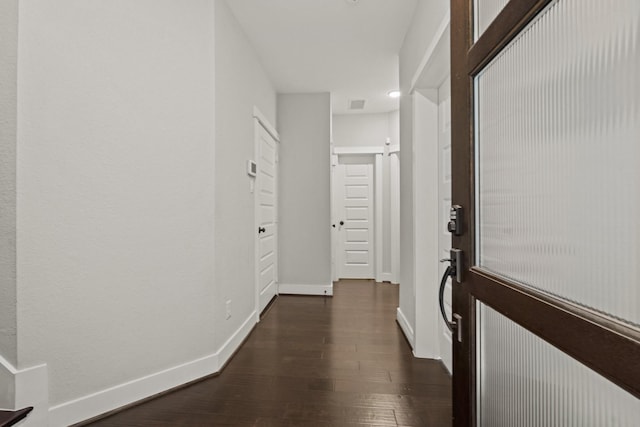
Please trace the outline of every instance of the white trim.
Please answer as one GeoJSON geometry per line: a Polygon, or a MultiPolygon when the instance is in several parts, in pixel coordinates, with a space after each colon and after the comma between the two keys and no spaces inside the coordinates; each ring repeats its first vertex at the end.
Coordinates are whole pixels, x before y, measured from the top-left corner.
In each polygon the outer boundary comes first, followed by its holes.
{"type": "Polygon", "coordinates": [[[49,423],[33,424],[34,427],[47,425],[51,427],[66,426],[80,422],[119,408],[197,379],[219,372],[222,367],[239,347],[255,326],[255,312],[252,312],[244,322],[224,344],[213,354],[134,380],[54,406],[49,409],[49,423]]]}
{"type": "Polygon", "coordinates": [[[390,189],[390,201],[391,206],[390,213],[390,219],[391,255],[391,265],[392,283],[399,283],[400,271],[400,173],[399,152],[393,152],[389,159],[390,189]]]}
{"type": "Polygon", "coordinates": [[[347,155],[370,154],[384,154],[384,147],[370,146],[365,146],[361,147],[333,147],[333,154],[338,155],[347,155]]]}
{"type": "Polygon", "coordinates": [[[265,129],[276,141],[276,142],[280,142],[280,138],[278,133],[275,128],[261,112],[255,105],[253,108],[253,117],[257,119],[259,122],[265,129]]]}
{"type": "Polygon", "coordinates": [[[304,295],[331,296],[333,295],[333,283],[325,285],[321,284],[284,284],[280,283],[282,284],[278,284],[279,294],[304,295]]]}
{"type": "Polygon", "coordinates": [[[375,195],[374,206],[375,212],[374,216],[375,220],[375,232],[374,236],[375,254],[375,278],[377,282],[382,282],[383,248],[383,165],[382,158],[382,154],[376,154],[375,159],[374,172],[375,182],[374,187],[375,195]]]}
{"type": "Polygon", "coordinates": [[[22,427],[37,427],[51,425],[49,416],[48,371],[47,365],[44,364],[17,371],[15,379],[15,409],[20,409],[30,406],[34,407],[33,411],[29,413],[26,419],[19,424],[22,427]]]}
{"type": "Polygon", "coordinates": [[[239,349],[241,345],[251,332],[255,326],[256,322],[254,320],[260,313],[253,312],[247,317],[243,323],[234,333],[218,350],[215,355],[218,360],[218,371],[220,371],[225,365],[234,353],[239,349]]]}
{"type": "MultiPolygon", "coordinates": [[[[279,194],[278,190],[279,170],[279,136],[273,127],[261,113],[258,108],[254,106],[254,156],[257,163],[257,169],[258,175],[260,168],[260,148],[261,140],[260,133],[263,128],[275,141],[275,158],[274,173],[275,177],[274,188],[274,196],[275,200],[274,213],[274,253],[275,283],[277,286],[278,278],[278,267],[279,257],[278,251],[279,243],[278,234],[279,230],[278,211],[278,200],[279,194]]],[[[261,312],[264,307],[260,306],[261,297],[260,282],[260,237],[257,231],[260,226],[260,212],[259,177],[251,177],[250,189],[254,194],[253,202],[254,206],[254,274],[255,300],[255,314],[256,322],[259,322],[261,312]]],[[[276,285],[275,292],[275,296],[279,293],[276,285]]]]}
{"type": "MultiPolygon", "coordinates": [[[[259,190],[256,185],[258,180],[257,177],[250,177],[250,188],[253,193],[254,219],[253,235],[254,239],[254,311],[256,314],[256,322],[259,322],[259,313],[261,312],[260,308],[259,263],[260,256],[259,251],[259,236],[256,232],[260,225],[259,200],[259,190]]],[[[257,164],[260,153],[260,133],[262,126],[259,118],[255,116],[256,108],[254,106],[254,158],[257,164]]]]}
{"type": "MultiPolygon", "coordinates": [[[[413,105],[413,150],[414,164],[421,167],[414,167],[412,179],[413,185],[413,233],[414,237],[412,263],[415,296],[414,323],[414,357],[435,358],[440,356],[438,325],[438,274],[440,254],[438,248],[439,231],[438,168],[439,153],[438,148],[438,107],[431,97],[424,96],[422,92],[417,92],[412,95],[413,105]]],[[[429,89],[433,94],[437,98],[437,89],[429,89]]]]}
{"type": "Polygon", "coordinates": [[[9,362],[0,355],[0,384],[3,384],[0,388],[0,409],[11,410],[15,410],[15,378],[17,371],[9,362]]]}
{"type": "Polygon", "coordinates": [[[381,275],[381,282],[389,282],[393,283],[393,276],[391,272],[382,272],[381,275]]]}
{"type": "MultiPolygon", "coordinates": [[[[421,76],[431,65],[439,60],[439,51],[444,50],[448,51],[449,47],[448,37],[449,39],[450,17],[450,12],[447,11],[440,24],[431,43],[427,48],[420,63],[417,68],[413,78],[412,79],[409,93],[412,93],[417,88],[416,86],[421,76]]],[[[429,86],[438,87],[442,82],[440,81],[435,81],[429,86]]],[[[448,61],[444,66],[449,67],[448,61]]]]}
{"type": "Polygon", "coordinates": [[[397,309],[397,314],[396,319],[407,340],[408,340],[412,348],[414,347],[414,331],[406,317],[399,306],[397,309]]]}
{"type": "Polygon", "coordinates": [[[334,225],[330,227],[331,247],[331,269],[332,281],[336,281],[339,279],[338,274],[338,270],[336,260],[338,240],[336,224],[336,217],[337,219],[336,210],[337,204],[335,199],[336,197],[336,184],[335,171],[338,164],[338,156],[333,154],[333,144],[330,144],[330,201],[331,223],[334,225]]]}
{"type": "Polygon", "coordinates": [[[35,407],[25,420],[20,423],[20,427],[37,427],[49,425],[48,414],[49,401],[48,390],[48,374],[47,365],[43,364],[20,370],[16,368],[0,355],[0,394],[0,409],[11,410],[16,410],[31,406],[35,407]]]}
{"type": "Polygon", "coordinates": [[[394,144],[389,146],[389,150],[388,154],[390,155],[395,153],[399,153],[400,151],[400,145],[398,144],[394,144]]]}
{"type": "Polygon", "coordinates": [[[50,426],[65,426],[74,424],[94,417],[146,398],[205,376],[216,373],[219,368],[218,354],[213,354],[134,380],[51,407],[49,412],[50,416],[50,426]]]}

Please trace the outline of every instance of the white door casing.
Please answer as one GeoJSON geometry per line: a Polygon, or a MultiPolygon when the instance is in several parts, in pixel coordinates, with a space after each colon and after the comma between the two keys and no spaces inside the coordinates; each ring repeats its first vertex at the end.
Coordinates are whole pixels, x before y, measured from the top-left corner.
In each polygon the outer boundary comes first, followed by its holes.
{"type": "Polygon", "coordinates": [[[390,187],[390,193],[389,197],[390,209],[391,265],[391,282],[395,284],[399,284],[400,253],[400,178],[399,145],[394,145],[389,148],[389,165],[390,187]]]}
{"type": "MultiPolygon", "coordinates": [[[[438,244],[440,256],[443,260],[449,258],[449,250],[451,246],[451,235],[447,229],[447,224],[449,220],[449,211],[451,207],[451,125],[451,109],[450,80],[448,77],[438,90],[438,173],[439,223],[438,244]]],[[[441,358],[448,370],[452,373],[452,347],[451,334],[441,317],[439,317],[439,330],[441,358]]],[[[448,318],[451,319],[451,278],[449,278],[446,285],[444,299],[445,308],[448,318]]],[[[446,264],[441,264],[439,269],[440,277],[444,274],[446,264]]]]}
{"type": "Polygon", "coordinates": [[[262,119],[256,118],[255,123],[257,169],[255,191],[256,217],[256,311],[257,317],[277,294],[277,251],[278,245],[277,200],[278,150],[277,133],[262,119]]]}
{"type": "Polygon", "coordinates": [[[338,213],[337,208],[336,173],[336,168],[338,164],[338,155],[334,154],[334,148],[331,144],[330,153],[331,164],[330,177],[330,186],[331,196],[330,194],[332,224],[331,233],[331,263],[332,281],[335,282],[339,280],[339,273],[337,265],[338,241],[338,237],[339,237],[336,218],[338,213]]]}
{"type": "Polygon", "coordinates": [[[375,278],[374,225],[374,166],[372,157],[352,156],[340,156],[338,163],[335,167],[336,213],[335,223],[337,232],[338,248],[336,260],[339,278],[375,278]]]}

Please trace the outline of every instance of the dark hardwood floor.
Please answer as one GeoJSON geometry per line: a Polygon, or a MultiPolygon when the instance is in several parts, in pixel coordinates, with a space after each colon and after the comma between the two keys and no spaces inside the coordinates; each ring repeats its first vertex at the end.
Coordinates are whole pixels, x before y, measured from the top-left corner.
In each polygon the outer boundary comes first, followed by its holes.
{"type": "Polygon", "coordinates": [[[428,426],[451,426],[451,380],[440,362],[413,358],[410,348],[395,320],[398,303],[398,286],[367,281],[341,281],[334,286],[334,297],[280,296],[266,313],[248,339],[220,375],[159,397],[90,424],[94,427],[173,426],[428,426]]]}

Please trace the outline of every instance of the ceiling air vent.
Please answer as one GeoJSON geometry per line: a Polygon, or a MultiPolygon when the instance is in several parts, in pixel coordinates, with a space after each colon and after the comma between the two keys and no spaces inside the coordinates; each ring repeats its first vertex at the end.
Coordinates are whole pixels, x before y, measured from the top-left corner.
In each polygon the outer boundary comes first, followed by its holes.
{"type": "Polygon", "coordinates": [[[365,100],[350,100],[349,103],[349,109],[354,110],[361,110],[363,109],[365,104],[365,100]]]}

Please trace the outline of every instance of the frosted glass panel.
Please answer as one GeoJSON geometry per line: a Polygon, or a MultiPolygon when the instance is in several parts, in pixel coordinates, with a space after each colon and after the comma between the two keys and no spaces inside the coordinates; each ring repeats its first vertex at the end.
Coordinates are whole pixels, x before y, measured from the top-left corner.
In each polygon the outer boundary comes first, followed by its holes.
{"type": "Polygon", "coordinates": [[[475,39],[477,40],[497,16],[502,10],[509,0],[476,0],[474,12],[475,20],[475,39]]]}
{"type": "Polygon", "coordinates": [[[477,264],[499,275],[583,305],[635,325],[640,325],[640,33],[640,0],[560,0],[553,3],[476,78],[476,142],[477,264]]]}
{"type": "Polygon", "coordinates": [[[485,427],[637,427],[640,422],[640,400],[487,306],[479,303],[478,314],[479,329],[477,355],[478,371],[478,426],[485,427]]]}

